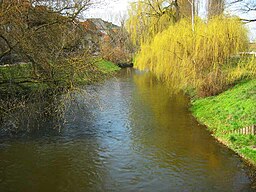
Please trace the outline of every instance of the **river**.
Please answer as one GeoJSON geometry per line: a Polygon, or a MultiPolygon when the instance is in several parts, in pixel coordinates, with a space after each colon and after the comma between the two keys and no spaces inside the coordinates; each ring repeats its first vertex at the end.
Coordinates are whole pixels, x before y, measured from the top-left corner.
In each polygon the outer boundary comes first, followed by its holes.
{"type": "Polygon", "coordinates": [[[189,192],[194,191],[253,191],[252,182],[249,177],[249,170],[245,163],[234,153],[216,141],[209,133],[204,126],[198,124],[189,111],[189,100],[181,94],[172,94],[164,85],[157,81],[149,74],[129,69],[124,69],[115,77],[101,84],[87,87],[87,94],[77,93],[76,102],[66,101],[70,106],[65,115],[67,121],[61,130],[52,129],[52,123],[45,123],[45,129],[6,139],[1,136],[0,145],[0,191],[27,192],[76,192],[105,191],[130,192],[144,191],[148,192],[165,191],[189,192]]]}

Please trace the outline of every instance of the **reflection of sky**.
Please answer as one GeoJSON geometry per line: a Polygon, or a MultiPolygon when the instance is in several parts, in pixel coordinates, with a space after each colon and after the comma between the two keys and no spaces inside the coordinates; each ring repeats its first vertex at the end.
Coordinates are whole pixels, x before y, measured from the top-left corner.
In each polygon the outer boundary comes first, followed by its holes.
{"type": "MultiPolygon", "coordinates": [[[[116,24],[119,24],[121,20],[125,16],[127,16],[127,9],[129,5],[129,2],[136,1],[134,0],[106,0],[104,4],[100,5],[95,8],[91,8],[86,14],[86,17],[93,18],[102,18],[105,20],[110,21],[116,24]]],[[[227,14],[241,16],[239,17],[249,19],[253,18],[256,18],[255,14],[256,12],[246,13],[242,13],[240,9],[243,5],[241,4],[236,4],[236,6],[227,6],[226,11],[227,14]]],[[[199,2],[198,8],[199,16],[205,19],[207,15],[207,8],[208,0],[195,0],[199,2]]],[[[248,27],[250,34],[250,39],[255,41],[256,37],[256,23],[250,23],[246,25],[248,27]]],[[[256,5],[256,0],[246,0],[244,1],[251,3],[249,4],[255,3],[256,5]]],[[[226,0],[229,2],[232,0],[226,0]]]]}

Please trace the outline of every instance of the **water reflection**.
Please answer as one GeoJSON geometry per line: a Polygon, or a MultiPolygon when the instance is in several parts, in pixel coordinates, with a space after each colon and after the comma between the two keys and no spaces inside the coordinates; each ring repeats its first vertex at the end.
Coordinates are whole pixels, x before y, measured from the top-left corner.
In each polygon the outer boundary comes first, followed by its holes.
{"type": "MultiPolygon", "coordinates": [[[[188,102],[187,98],[181,95],[172,95],[167,91],[166,87],[159,82],[155,81],[153,77],[149,74],[145,75],[135,75],[134,80],[137,89],[135,93],[137,93],[134,97],[133,110],[136,111],[131,114],[133,122],[132,131],[135,135],[132,138],[139,138],[135,140],[135,145],[140,144],[139,153],[150,156],[151,160],[149,168],[151,168],[157,165],[160,169],[158,179],[170,185],[162,190],[174,189],[178,190],[182,189],[190,191],[197,190],[202,191],[212,189],[223,191],[238,191],[243,190],[239,186],[249,181],[240,177],[242,168],[239,162],[233,160],[234,156],[230,151],[216,143],[203,126],[199,126],[192,116],[188,112],[188,102]],[[142,122],[140,114],[145,114],[142,122]],[[240,169],[233,170],[238,166],[240,169]]],[[[151,185],[157,185],[158,181],[151,185]]],[[[156,171],[154,167],[151,172],[156,171]]]]}
{"type": "Polygon", "coordinates": [[[18,95],[11,95],[11,97],[0,97],[0,138],[25,135],[29,132],[42,136],[46,130],[47,132],[59,129],[64,122],[64,114],[65,108],[62,100],[59,95],[46,92],[40,92],[29,95],[22,96],[18,95]]]}
{"type": "Polygon", "coordinates": [[[123,71],[116,77],[100,85],[88,87],[86,97],[83,92],[77,93],[75,101],[66,99],[68,109],[65,113],[66,124],[60,132],[51,133],[50,131],[40,137],[31,136],[5,140],[0,141],[0,191],[55,191],[171,191],[254,191],[250,188],[251,183],[247,174],[246,167],[236,155],[213,140],[204,127],[198,125],[187,109],[188,99],[181,95],[173,95],[166,91],[166,87],[157,81],[151,75],[128,69],[123,71]]]}

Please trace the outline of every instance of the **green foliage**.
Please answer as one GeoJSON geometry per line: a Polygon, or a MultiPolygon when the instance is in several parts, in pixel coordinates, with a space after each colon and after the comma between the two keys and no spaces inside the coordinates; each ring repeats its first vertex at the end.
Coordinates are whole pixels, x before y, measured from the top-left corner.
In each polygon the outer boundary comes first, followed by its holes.
{"type": "Polygon", "coordinates": [[[171,26],[166,30],[156,35],[152,42],[153,43],[144,43],[141,45],[141,49],[136,58],[135,67],[142,70],[146,69],[151,71],[168,83],[173,90],[188,90],[195,89],[197,94],[200,96],[205,96],[214,95],[223,91],[236,80],[246,77],[249,78],[255,76],[255,67],[253,59],[248,66],[247,63],[238,60],[236,64],[233,61],[233,57],[242,51],[246,50],[248,46],[248,42],[247,31],[239,20],[235,18],[215,17],[206,23],[197,18],[194,33],[191,28],[191,22],[185,19],[176,24],[171,26]]]}

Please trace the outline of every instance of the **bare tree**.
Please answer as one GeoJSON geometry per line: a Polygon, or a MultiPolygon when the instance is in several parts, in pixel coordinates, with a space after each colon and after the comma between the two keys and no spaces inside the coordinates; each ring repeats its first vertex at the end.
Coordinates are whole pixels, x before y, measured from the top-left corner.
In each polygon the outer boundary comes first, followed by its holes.
{"type": "Polygon", "coordinates": [[[256,22],[256,16],[254,16],[256,9],[256,1],[254,0],[231,0],[227,5],[229,8],[233,10],[239,14],[246,15],[250,16],[249,17],[243,16],[242,15],[241,20],[245,22],[245,23],[256,22]]]}
{"type": "Polygon", "coordinates": [[[126,22],[125,16],[120,15],[118,19],[119,19],[120,26],[113,29],[110,28],[104,31],[107,33],[103,39],[103,40],[100,47],[101,49],[101,53],[104,59],[109,60],[120,65],[123,64],[128,64],[132,63],[132,58],[134,51],[133,45],[129,34],[125,28],[125,20],[126,22]]]}
{"type": "MultiPolygon", "coordinates": [[[[32,63],[33,73],[32,81],[48,82],[56,84],[64,76],[68,79],[72,79],[72,75],[74,70],[74,66],[69,60],[79,52],[81,35],[80,23],[77,19],[79,15],[81,15],[83,11],[89,8],[92,4],[92,0],[79,0],[75,1],[71,0],[21,0],[2,0],[0,6],[0,60],[9,54],[16,53],[24,61],[32,63]]],[[[3,78],[1,83],[5,83],[7,81],[3,78]]],[[[85,52],[81,52],[82,55],[85,52]]]]}
{"type": "Polygon", "coordinates": [[[210,18],[217,15],[223,14],[224,10],[224,4],[225,4],[224,0],[208,0],[208,18],[210,18]]]}

